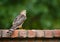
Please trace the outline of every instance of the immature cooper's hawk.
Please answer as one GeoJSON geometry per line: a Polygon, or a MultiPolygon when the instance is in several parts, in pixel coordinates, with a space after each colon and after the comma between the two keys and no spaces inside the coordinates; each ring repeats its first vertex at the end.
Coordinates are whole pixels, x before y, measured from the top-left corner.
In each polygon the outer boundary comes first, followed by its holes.
{"type": "Polygon", "coordinates": [[[22,26],[24,22],[26,19],[26,10],[22,10],[24,11],[20,11],[22,12],[14,19],[12,27],[11,27],[7,33],[11,36],[15,29],[16,30],[18,28],[22,28],[22,26]]]}

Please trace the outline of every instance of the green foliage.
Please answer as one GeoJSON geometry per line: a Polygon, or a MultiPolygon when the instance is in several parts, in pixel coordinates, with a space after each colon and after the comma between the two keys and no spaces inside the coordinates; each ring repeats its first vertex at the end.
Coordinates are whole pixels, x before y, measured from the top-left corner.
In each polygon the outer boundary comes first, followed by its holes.
{"type": "Polygon", "coordinates": [[[60,0],[0,0],[0,29],[7,29],[11,27],[12,25],[12,23],[14,19],[19,13],[21,10],[26,9],[27,11],[27,19],[23,25],[23,28],[28,29],[60,29],[60,0]]]}

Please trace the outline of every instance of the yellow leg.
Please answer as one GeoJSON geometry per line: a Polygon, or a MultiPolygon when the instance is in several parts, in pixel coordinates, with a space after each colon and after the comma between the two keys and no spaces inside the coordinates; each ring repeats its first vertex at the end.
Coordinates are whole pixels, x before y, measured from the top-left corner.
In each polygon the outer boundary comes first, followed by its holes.
{"type": "Polygon", "coordinates": [[[17,27],[21,30],[23,30],[23,27],[21,26],[17,27]]]}

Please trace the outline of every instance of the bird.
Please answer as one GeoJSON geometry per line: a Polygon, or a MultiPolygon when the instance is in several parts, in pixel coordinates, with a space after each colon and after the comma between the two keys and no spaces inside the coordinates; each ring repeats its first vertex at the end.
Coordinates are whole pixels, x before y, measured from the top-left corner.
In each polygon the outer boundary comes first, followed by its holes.
{"type": "Polygon", "coordinates": [[[26,10],[22,10],[18,16],[14,19],[12,26],[8,31],[9,32],[7,32],[10,37],[16,29],[23,29],[22,26],[25,20],[27,19],[26,14],[26,10]]]}

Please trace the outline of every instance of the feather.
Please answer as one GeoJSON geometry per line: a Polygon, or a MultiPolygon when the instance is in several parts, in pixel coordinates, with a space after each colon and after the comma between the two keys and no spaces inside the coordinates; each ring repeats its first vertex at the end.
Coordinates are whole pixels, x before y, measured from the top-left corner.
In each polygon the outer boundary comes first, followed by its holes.
{"type": "Polygon", "coordinates": [[[19,27],[17,26],[22,26],[24,22],[26,19],[26,11],[24,10],[19,14],[21,15],[19,15],[14,19],[12,27],[11,27],[7,33],[10,35],[12,35],[12,34],[14,31],[15,30],[19,27]]]}

